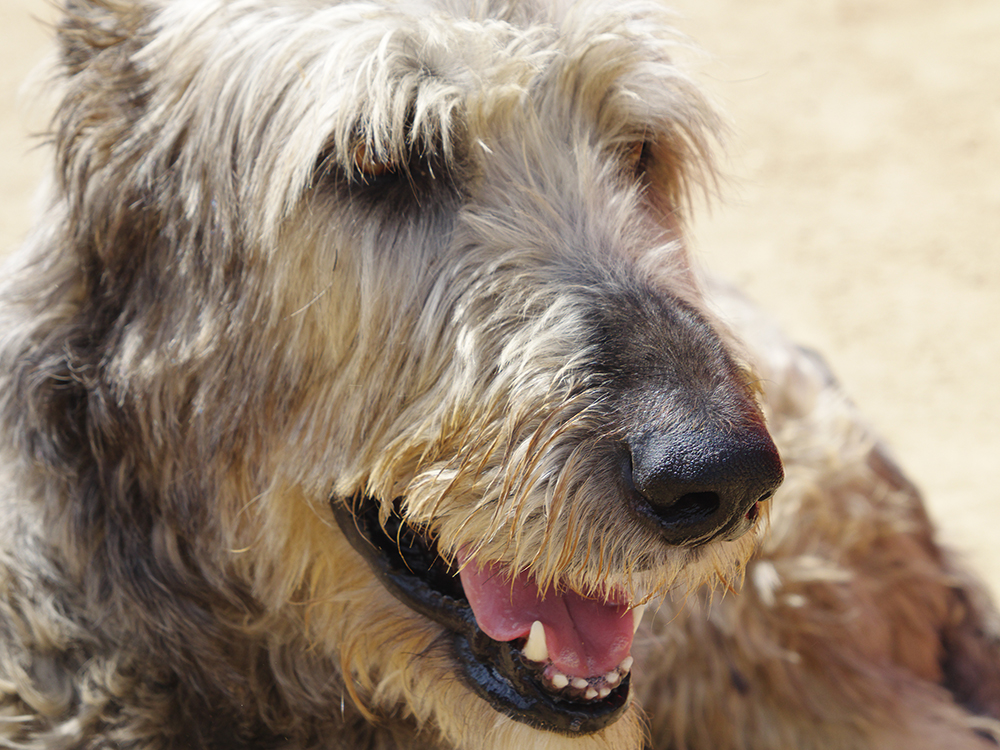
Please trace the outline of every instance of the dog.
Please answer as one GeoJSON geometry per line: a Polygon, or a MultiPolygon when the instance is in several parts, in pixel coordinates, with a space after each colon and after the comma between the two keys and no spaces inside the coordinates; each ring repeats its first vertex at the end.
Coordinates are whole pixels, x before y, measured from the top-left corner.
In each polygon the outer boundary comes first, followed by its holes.
{"type": "Polygon", "coordinates": [[[5,265],[0,293],[0,566],[0,746],[15,748],[494,749],[602,750],[990,748],[1000,740],[1000,627],[985,591],[939,547],[919,496],[814,353],[793,344],[735,290],[698,272],[685,246],[686,215],[696,195],[716,189],[712,156],[724,130],[714,109],[676,59],[688,45],[663,7],[643,1],[560,3],[446,0],[68,0],[58,29],[60,102],[52,125],[53,167],[34,232],[5,265]]]}

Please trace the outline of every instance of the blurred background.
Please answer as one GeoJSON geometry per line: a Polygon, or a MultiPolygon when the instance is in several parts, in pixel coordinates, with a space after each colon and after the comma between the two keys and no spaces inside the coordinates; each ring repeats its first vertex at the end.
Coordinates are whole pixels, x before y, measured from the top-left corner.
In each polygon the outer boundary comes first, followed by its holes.
{"type": "MultiPolygon", "coordinates": [[[[961,553],[1000,594],[1000,2],[989,0],[674,0],[679,26],[708,52],[692,59],[698,76],[731,122],[721,197],[696,217],[693,243],[700,261],[739,284],[801,342],[821,351],[874,427],[887,440],[902,467],[924,491],[944,542],[961,553]]],[[[45,128],[47,110],[31,101],[46,88],[44,77],[22,84],[46,53],[54,11],[47,0],[0,0],[0,252],[20,241],[29,225],[31,198],[46,160],[31,134],[45,128]]]]}

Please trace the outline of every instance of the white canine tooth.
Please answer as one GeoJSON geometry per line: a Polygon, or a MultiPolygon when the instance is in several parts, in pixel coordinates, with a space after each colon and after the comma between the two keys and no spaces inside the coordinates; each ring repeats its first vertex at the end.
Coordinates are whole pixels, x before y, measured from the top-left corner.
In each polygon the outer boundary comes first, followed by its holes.
{"type": "Polygon", "coordinates": [[[632,609],[634,633],[638,630],[645,610],[647,605],[643,604],[637,606],[632,609]]]}
{"type": "Polygon", "coordinates": [[[570,683],[573,687],[577,689],[582,690],[588,687],[588,682],[584,679],[579,677],[575,677],[570,683]]]}
{"type": "Polygon", "coordinates": [[[569,684],[569,680],[567,676],[558,672],[554,672],[550,679],[553,686],[557,689],[561,689],[567,687],[569,684]]]}
{"type": "Polygon", "coordinates": [[[618,668],[623,675],[629,671],[634,662],[633,656],[627,656],[621,663],[618,668]]]}
{"type": "Polygon", "coordinates": [[[599,697],[602,699],[607,697],[611,693],[611,688],[606,686],[601,688],[598,692],[599,697]]]}
{"type": "Polygon", "coordinates": [[[621,680],[621,675],[616,669],[604,675],[604,679],[609,685],[614,686],[618,685],[621,680]]]}
{"type": "Polygon", "coordinates": [[[548,660],[549,656],[543,624],[539,621],[534,621],[531,627],[528,639],[522,650],[523,655],[529,660],[535,662],[544,662],[548,660]]]}
{"type": "Polygon", "coordinates": [[[598,696],[598,691],[592,687],[588,688],[584,694],[584,698],[588,700],[592,700],[598,696]]]}

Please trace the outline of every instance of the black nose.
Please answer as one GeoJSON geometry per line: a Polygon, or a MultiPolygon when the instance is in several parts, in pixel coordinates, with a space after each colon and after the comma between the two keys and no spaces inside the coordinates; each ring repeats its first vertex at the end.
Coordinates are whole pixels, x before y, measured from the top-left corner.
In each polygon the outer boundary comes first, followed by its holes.
{"type": "Polygon", "coordinates": [[[668,543],[676,545],[697,545],[716,538],[734,540],[752,527],[757,516],[759,503],[768,500],[783,480],[783,471],[778,451],[763,425],[753,424],[745,427],[704,426],[669,432],[650,432],[628,441],[631,454],[631,481],[638,495],[637,504],[644,515],[653,520],[668,543]]]}

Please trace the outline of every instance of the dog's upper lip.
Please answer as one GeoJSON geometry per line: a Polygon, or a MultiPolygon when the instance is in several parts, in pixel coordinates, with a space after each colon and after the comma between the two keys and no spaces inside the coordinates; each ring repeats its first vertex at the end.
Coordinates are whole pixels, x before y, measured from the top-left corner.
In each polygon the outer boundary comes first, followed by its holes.
{"type": "MultiPolygon", "coordinates": [[[[627,664],[599,694],[600,700],[577,700],[571,690],[568,696],[554,695],[545,681],[552,674],[544,674],[538,665],[527,662],[512,641],[498,641],[481,630],[464,592],[452,572],[436,570],[440,557],[428,564],[428,556],[437,554],[396,519],[397,528],[389,532],[379,522],[376,501],[363,497],[347,503],[335,498],[331,502],[335,517],[342,531],[391,593],[414,610],[454,632],[455,656],[463,668],[469,686],[496,709],[517,720],[545,730],[575,735],[595,732],[614,722],[630,703],[630,677],[627,664]]],[[[626,616],[627,626],[631,630],[632,618],[626,616]]]]}

